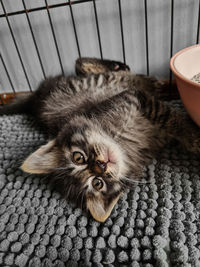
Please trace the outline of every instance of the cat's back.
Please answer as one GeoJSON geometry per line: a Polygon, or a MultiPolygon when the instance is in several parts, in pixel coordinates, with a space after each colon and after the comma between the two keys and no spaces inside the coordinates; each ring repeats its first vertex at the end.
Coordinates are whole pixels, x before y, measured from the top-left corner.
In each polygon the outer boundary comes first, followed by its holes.
{"type": "Polygon", "coordinates": [[[81,78],[83,77],[71,76],[67,77],[61,76],[54,78],[47,79],[39,88],[36,98],[38,99],[42,99],[43,109],[44,112],[47,112],[52,114],[60,112],[70,112],[73,110],[81,108],[86,107],[91,103],[96,104],[109,98],[123,91],[127,86],[125,81],[122,83],[123,76],[113,73],[106,73],[104,74],[93,74],[87,77],[81,78]]]}

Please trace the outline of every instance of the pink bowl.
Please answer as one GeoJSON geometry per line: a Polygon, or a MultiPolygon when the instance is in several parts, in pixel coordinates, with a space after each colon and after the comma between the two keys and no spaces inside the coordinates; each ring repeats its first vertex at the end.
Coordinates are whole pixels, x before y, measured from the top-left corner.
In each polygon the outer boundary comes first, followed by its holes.
{"type": "Polygon", "coordinates": [[[190,80],[192,77],[200,72],[200,44],[198,44],[184,49],[178,52],[172,57],[170,61],[170,65],[171,69],[174,74],[180,96],[185,107],[188,112],[193,120],[200,126],[200,84],[199,84],[190,80]]]}

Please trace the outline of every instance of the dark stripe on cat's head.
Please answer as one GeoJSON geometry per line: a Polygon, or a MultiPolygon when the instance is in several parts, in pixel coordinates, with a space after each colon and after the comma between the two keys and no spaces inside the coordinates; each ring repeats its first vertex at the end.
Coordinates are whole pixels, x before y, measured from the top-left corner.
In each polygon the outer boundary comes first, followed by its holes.
{"type": "Polygon", "coordinates": [[[77,145],[81,143],[82,144],[84,143],[83,138],[85,141],[85,134],[84,136],[85,131],[90,127],[87,124],[75,125],[74,126],[72,122],[71,124],[67,124],[60,132],[56,140],[57,144],[60,146],[66,145],[69,149],[73,144],[77,144],[77,145]],[[73,142],[73,136],[76,134],[80,134],[82,137],[82,139],[80,140],[74,140],[73,142]]]}

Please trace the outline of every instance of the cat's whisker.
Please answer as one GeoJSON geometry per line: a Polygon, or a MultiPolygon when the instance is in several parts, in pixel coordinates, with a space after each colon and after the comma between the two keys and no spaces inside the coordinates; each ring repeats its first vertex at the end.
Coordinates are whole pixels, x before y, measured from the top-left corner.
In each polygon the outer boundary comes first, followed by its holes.
{"type": "Polygon", "coordinates": [[[85,188],[86,187],[83,187],[78,194],[76,198],[77,201],[79,197],[83,192],[84,192],[85,188]]]}
{"type": "Polygon", "coordinates": [[[112,173],[110,173],[111,178],[115,181],[120,182],[120,179],[117,177],[118,176],[112,173]]]}
{"type": "Polygon", "coordinates": [[[83,187],[78,194],[76,198],[76,204],[78,202],[79,203],[81,204],[79,204],[81,209],[83,210],[84,203],[84,199],[86,192],[87,187],[83,187]],[[80,203],[79,201],[79,196],[80,197],[80,203]]]}
{"type": "Polygon", "coordinates": [[[81,196],[81,201],[80,205],[82,210],[83,210],[83,207],[84,203],[83,205],[85,195],[86,193],[87,192],[83,189],[81,196]]]}
{"type": "Polygon", "coordinates": [[[59,172],[61,173],[57,173],[54,177],[55,180],[59,180],[64,178],[62,177],[67,174],[64,172],[59,172]]]}
{"type": "Polygon", "coordinates": [[[69,199],[69,195],[70,196],[73,185],[71,183],[67,189],[66,187],[66,192],[67,190],[66,195],[66,197],[65,195],[66,199],[69,199]]]}
{"type": "Polygon", "coordinates": [[[127,177],[123,177],[122,180],[123,183],[123,180],[126,181],[131,184],[150,184],[153,182],[149,181],[143,181],[145,182],[137,180],[134,179],[134,180],[127,177]]]}
{"type": "Polygon", "coordinates": [[[94,148],[96,154],[98,157],[101,153],[99,147],[100,146],[95,145],[94,148]]]}
{"type": "MultiPolygon", "coordinates": [[[[117,172],[110,171],[109,173],[114,180],[115,178],[116,180],[117,172]]],[[[118,179],[117,178],[117,180],[118,180],[118,179]]]]}

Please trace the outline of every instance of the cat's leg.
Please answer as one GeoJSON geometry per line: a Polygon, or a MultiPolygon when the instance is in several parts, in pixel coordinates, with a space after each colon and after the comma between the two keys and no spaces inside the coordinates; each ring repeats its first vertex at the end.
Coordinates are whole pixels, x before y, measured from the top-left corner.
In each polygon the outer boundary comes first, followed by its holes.
{"type": "Polygon", "coordinates": [[[136,94],[139,101],[139,108],[145,117],[157,128],[158,138],[166,139],[169,137],[178,140],[188,151],[196,153],[200,153],[200,128],[196,125],[185,111],[176,108],[172,106],[168,103],[157,100],[155,97],[150,97],[143,92],[139,91],[136,94]]]}
{"type": "MultiPolygon", "coordinates": [[[[179,95],[176,87],[174,82],[170,85],[169,80],[159,80],[155,78],[150,76],[136,74],[130,75],[130,69],[128,65],[117,61],[109,60],[105,60],[94,58],[80,58],[76,60],[75,69],[78,76],[86,77],[91,74],[96,74],[112,72],[120,72],[124,77],[128,71],[129,75],[127,75],[125,80],[128,81],[128,80],[139,89],[143,91],[146,91],[149,95],[154,96],[161,100],[166,100],[179,99],[179,95]]],[[[123,78],[123,83],[125,82],[123,78]]],[[[122,86],[124,87],[124,83],[122,86]]],[[[126,87],[129,88],[129,86],[126,87]]]]}
{"type": "Polygon", "coordinates": [[[173,82],[170,84],[169,80],[159,80],[154,77],[143,75],[138,74],[133,76],[134,78],[134,82],[137,88],[147,93],[151,96],[155,96],[157,99],[164,100],[168,101],[174,99],[180,99],[175,82],[173,82]]]}
{"type": "Polygon", "coordinates": [[[76,74],[80,76],[87,76],[91,74],[98,74],[113,71],[113,72],[124,71],[128,71],[130,70],[129,66],[125,64],[118,61],[108,60],[93,58],[88,58],[84,57],[86,58],[80,58],[76,60],[75,66],[76,74]]]}
{"type": "MultiPolygon", "coordinates": [[[[155,78],[150,76],[137,74],[136,76],[134,73],[132,79],[135,85],[142,90],[144,90],[152,96],[156,96],[158,99],[165,100],[179,99],[179,95],[177,89],[177,88],[174,82],[173,81],[171,85],[168,80],[159,80],[155,78]]],[[[89,58],[83,57],[85,58],[78,58],[76,61],[75,66],[76,74],[79,76],[85,77],[91,74],[97,74],[104,73],[112,71],[113,72],[117,72],[121,71],[125,72],[129,72],[130,70],[129,66],[123,63],[118,61],[108,60],[93,58],[89,58]]]]}

